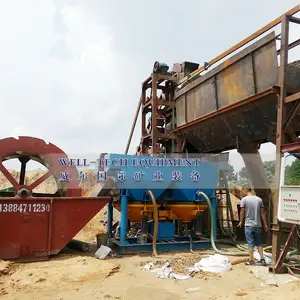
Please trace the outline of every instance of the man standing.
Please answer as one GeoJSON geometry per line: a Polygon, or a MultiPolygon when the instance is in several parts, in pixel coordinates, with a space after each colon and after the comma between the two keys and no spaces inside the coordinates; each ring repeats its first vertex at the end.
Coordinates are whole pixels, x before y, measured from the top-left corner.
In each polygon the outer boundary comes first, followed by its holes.
{"type": "Polygon", "coordinates": [[[265,266],[266,264],[263,254],[261,230],[262,225],[261,221],[262,219],[264,230],[268,232],[268,228],[264,210],[264,205],[262,199],[256,196],[251,193],[251,187],[247,186],[243,186],[242,190],[242,194],[243,198],[241,199],[240,208],[241,208],[240,215],[240,221],[237,227],[242,227],[243,222],[245,216],[245,236],[248,244],[249,254],[249,261],[245,264],[251,265],[255,265],[254,252],[254,248],[256,245],[261,258],[260,263],[265,266]]]}

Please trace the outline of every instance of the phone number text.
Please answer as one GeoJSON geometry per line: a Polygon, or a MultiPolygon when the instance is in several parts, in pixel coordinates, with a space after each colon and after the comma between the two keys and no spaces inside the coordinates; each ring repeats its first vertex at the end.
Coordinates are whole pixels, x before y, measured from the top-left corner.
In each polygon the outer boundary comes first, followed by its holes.
{"type": "Polygon", "coordinates": [[[17,204],[0,204],[0,213],[10,212],[19,213],[24,213],[35,212],[33,213],[42,212],[40,213],[46,212],[50,212],[50,204],[19,204],[15,203],[17,204]]]}

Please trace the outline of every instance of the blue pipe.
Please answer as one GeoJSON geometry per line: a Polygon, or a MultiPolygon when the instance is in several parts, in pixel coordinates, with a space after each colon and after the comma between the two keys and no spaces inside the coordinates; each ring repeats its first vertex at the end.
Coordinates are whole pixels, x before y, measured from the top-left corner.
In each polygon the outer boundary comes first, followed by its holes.
{"type": "Polygon", "coordinates": [[[127,216],[128,200],[126,195],[122,195],[121,198],[121,208],[120,225],[120,244],[123,245],[124,245],[126,240],[127,226],[127,216]]]}

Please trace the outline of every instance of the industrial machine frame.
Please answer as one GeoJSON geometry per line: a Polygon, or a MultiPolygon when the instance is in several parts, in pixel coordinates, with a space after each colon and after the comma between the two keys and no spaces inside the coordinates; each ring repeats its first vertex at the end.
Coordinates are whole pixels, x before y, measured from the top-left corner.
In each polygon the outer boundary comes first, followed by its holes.
{"type": "Polygon", "coordinates": [[[24,261],[46,260],[52,255],[59,253],[67,244],[106,204],[111,198],[110,196],[94,197],[83,197],[83,190],[79,184],[77,168],[70,166],[63,166],[59,165],[59,159],[66,159],[67,155],[60,149],[52,144],[36,138],[28,137],[8,138],[0,140],[0,170],[13,187],[0,191],[0,226],[1,230],[0,249],[0,259],[6,259],[24,261]],[[31,160],[39,162],[49,170],[31,183],[26,183],[26,164],[31,160]],[[39,193],[34,189],[46,181],[51,175],[56,180],[57,188],[56,193],[39,193]],[[21,168],[18,178],[14,177],[2,162],[15,158],[20,160],[21,168]],[[64,181],[60,180],[61,173],[67,172],[70,180],[64,181]]]}
{"type": "MultiPolygon", "coordinates": [[[[278,100],[277,130],[276,143],[276,158],[275,181],[276,193],[273,205],[273,215],[272,230],[273,234],[272,241],[272,255],[273,265],[272,270],[276,273],[281,272],[283,263],[289,248],[291,244],[293,235],[295,231],[295,226],[292,227],[286,243],[280,254],[280,230],[281,224],[278,219],[278,208],[282,162],[283,153],[300,150],[300,142],[296,134],[292,135],[293,143],[287,143],[287,136],[289,124],[290,124],[298,111],[300,106],[300,92],[288,95],[286,83],[287,78],[286,78],[288,59],[288,51],[300,44],[300,39],[299,39],[289,45],[289,26],[290,22],[300,24],[300,19],[292,15],[300,11],[300,6],[298,5],[293,12],[284,14],[281,18],[281,31],[280,38],[281,42],[280,51],[280,63],[279,78],[280,88],[278,100]],[[286,106],[291,103],[295,103],[293,109],[289,115],[286,115],[286,106]]],[[[292,137],[290,133],[288,137],[292,137]]]]}
{"type": "MultiPolygon", "coordinates": [[[[300,92],[289,91],[287,83],[288,51],[300,44],[300,39],[289,44],[289,22],[300,24],[300,19],[294,16],[300,9],[298,5],[204,65],[199,68],[196,63],[189,66],[194,70],[181,79],[166,73],[164,64],[155,63],[151,76],[143,83],[142,92],[125,152],[127,155],[140,109],[142,108],[142,136],[137,155],[154,155],[166,153],[182,153],[188,147],[182,131],[194,130],[186,128],[198,125],[205,119],[211,118],[233,110],[238,107],[270,95],[277,95],[276,160],[275,185],[277,191],[272,200],[268,190],[263,196],[271,203],[269,216],[272,234],[272,256],[273,262],[272,271],[280,272],[295,231],[295,226],[289,228],[290,232],[289,239],[280,254],[280,233],[284,226],[278,219],[278,208],[281,164],[282,153],[295,151],[300,149],[299,130],[291,131],[291,126],[300,108],[300,92]],[[226,106],[208,115],[178,127],[175,126],[174,112],[178,109],[176,103],[180,95],[193,89],[199,82],[198,78],[201,73],[239,49],[278,25],[282,26],[281,31],[277,37],[281,44],[277,53],[280,57],[279,76],[279,85],[247,97],[238,103],[226,106]],[[146,116],[148,112],[152,114],[150,123],[146,125],[146,116]],[[181,91],[175,93],[175,86],[182,86],[181,91]],[[150,98],[145,95],[149,88],[152,93],[150,98]],[[162,90],[165,96],[158,96],[157,90],[162,90]],[[169,124],[168,128],[160,125],[169,124]]],[[[66,171],[54,162],[58,155],[66,157],[62,150],[51,144],[47,144],[42,140],[21,136],[19,140],[11,138],[0,140],[0,170],[12,185],[12,189],[1,191],[0,204],[0,228],[10,227],[10,231],[2,231],[0,242],[0,257],[4,259],[12,259],[31,260],[44,259],[59,252],[70,239],[99,211],[109,202],[108,232],[111,236],[112,230],[112,204],[110,196],[84,197],[81,188],[74,181],[66,183],[67,189],[63,188],[54,195],[37,195],[32,190],[52,175],[66,171]],[[29,158],[36,158],[50,168],[48,172],[35,182],[29,185],[25,184],[24,177],[25,165],[29,158]],[[19,157],[21,164],[21,174],[18,182],[11,175],[1,162],[12,157],[19,157]]],[[[113,240],[121,247],[121,251],[126,251],[129,245],[125,243],[127,219],[124,213],[121,222],[121,230],[120,239],[113,240]]],[[[120,188],[121,210],[128,212],[130,194],[126,188],[120,188]]],[[[158,243],[158,249],[173,249],[174,245],[170,239],[167,243],[158,243]]],[[[178,242],[176,247],[180,248],[189,246],[190,240],[178,242]]],[[[133,250],[149,249],[149,245],[134,245],[133,250]]],[[[197,245],[207,247],[209,243],[200,241],[197,245]]],[[[253,153],[257,152],[257,144],[253,143],[252,147],[253,153]]],[[[77,177],[74,169],[66,168],[77,177]]],[[[220,66],[219,71],[226,66],[220,66]]],[[[143,200],[141,196],[135,199],[143,200]]],[[[242,153],[243,149],[237,149],[242,153]]]]}
{"type": "MultiPolygon", "coordinates": [[[[288,241],[285,246],[280,255],[280,233],[283,228],[278,220],[278,211],[279,189],[281,163],[282,153],[295,150],[300,148],[300,142],[296,133],[291,130],[290,125],[294,119],[300,107],[300,92],[296,92],[288,90],[287,81],[288,51],[299,45],[300,45],[300,38],[289,44],[289,26],[290,22],[300,24],[300,18],[293,16],[300,11],[300,5],[297,6],[285,13],[246,38],[229,49],[190,73],[185,77],[177,82],[178,85],[185,85],[191,81],[202,72],[234,52],[278,25],[281,25],[281,33],[275,37],[281,42],[280,48],[277,52],[277,55],[280,55],[279,78],[279,85],[274,87],[270,90],[241,101],[246,103],[264,97],[266,93],[273,94],[277,94],[278,101],[277,110],[277,123],[275,140],[276,146],[276,159],[275,182],[276,192],[274,197],[265,195],[271,202],[269,209],[269,222],[271,226],[272,238],[272,259],[273,261],[272,272],[279,272],[286,254],[295,228],[291,227],[288,241]],[[287,106],[291,112],[286,116],[287,106]]],[[[125,151],[127,154],[132,137],[139,112],[144,102],[143,90],[137,109],[125,151]]],[[[171,131],[169,134],[169,138],[176,139],[171,134],[175,134],[182,128],[171,131]]],[[[191,126],[201,122],[201,118],[186,125],[191,126]]],[[[152,73],[152,83],[157,79],[157,75],[152,73]]],[[[227,111],[234,108],[233,105],[222,110],[227,111]]],[[[217,113],[219,112],[215,112],[210,115],[205,116],[205,120],[217,113]]],[[[152,149],[155,154],[157,145],[153,144],[152,149]]],[[[141,145],[145,139],[142,137],[141,145]]],[[[142,128],[142,135],[145,135],[142,128]]],[[[156,87],[153,86],[156,92],[156,87]]]]}
{"type": "MultiPolygon", "coordinates": [[[[139,160],[143,161],[150,160],[145,156],[131,156],[114,154],[104,155],[104,160],[114,163],[101,171],[106,172],[107,176],[117,178],[120,174],[126,176],[122,182],[115,180],[115,190],[120,191],[108,205],[108,211],[107,232],[109,240],[109,245],[117,247],[117,251],[121,254],[138,251],[150,251],[155,243],[156,251],[185,250],[191,250],[211,247],[211,238],[216,240],[217,234],[217,208],[216,189],[221,186],[218,174],[228,167],[228,162],[224,160],[228,155],[223,154],[218,156],[224,159],[218,162],[199,159],[196,166],[191,167],[170,165],[143,169],[143,180],[135,181],[134,177],[141,169],[135,166],[130,162],[139,160]],[[119,231],[113,232],[113,208],[120,212],[120,222],[119,231]],[[207,217],[212,223],[206,227],[214,230],[212,236],[209,229],[208,237],[203,234],[204,213],[209,209],[207,217]],[[137,224],[139,231],[130,237],[128,224],[137,224]],[[164,176],[164,182],[157,180],[153,180],[153,175],[159,172],[164,176]],[[189,181],[191,172],[198,172],[198,177],[202,180],[189,181]],[[181,180],[174,180],[172,173],[180,171],[182,175],[181,180]],[[210,200],[211,210],[204,197],[197,194],[201,190],[210,200]],[[117,162],[122,160],[127,162],[121,165],[117,162]],[[155,226],[157,226],[157,231],[155,234],[155,226]]],[[[172,158],[156,157],[153,161],[172,163],[172,158]]],[[[183,161],[194,160],[182,158],[183,161]]]]}

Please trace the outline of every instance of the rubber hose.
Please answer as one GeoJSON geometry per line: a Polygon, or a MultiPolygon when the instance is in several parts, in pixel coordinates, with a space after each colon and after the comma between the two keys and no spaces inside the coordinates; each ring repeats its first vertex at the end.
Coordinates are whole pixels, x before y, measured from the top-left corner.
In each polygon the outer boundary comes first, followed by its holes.
{"type": "Polygon", "coordinates": [[[241,245],[232,241],[220,240],[216,240],[215,243],[218,244],[230,245],[235,247],[242,251],[246,251],[247,250],[247,246],[241,245]]]}
{"type": "MultiPolygon", "coordinates": [[[[208,196],[204,193],[200,191],[198,191],[197,194],[198,196],[202,195],[206,200],[208,204],[210,214],[211,218],[211,237],[210,237],[213,250],[218,253],[222,255],[233,256],[244,256],[249,255],[248,252],[228,252],[217,249],[213,236],[214,232],[214,228],[213,215],[211,202],[208,196]]],[[[290,256],[297,253],[297,250],[293,250],[287,253],[288,258],[290,256]]],[[[267,246],[269,247],[265,247],[264,250],[270,249],[273,247],[271,246],[267,246]]]]}
{"type": "Polygon", "coordinates": [[[148,192],[149,196],[150,195],[152,202],[154,210],[154,228],[152,244],[153,250],[153,256],[156,257],[157,255],[156,243],[157,243],[158,225],[158,212],[156,202],[156,200],[152,191],[150,189],[148,192]]]}
{"type": "MultiPolygon", "coordinates": [[[[242,251],[244,251],[248,250],[246,243],[245,245],[243,244],[239,244],[231,240],[227,240],[219,239],[221,240],[217,240],[216,239],[215,244],[220,244],[233,246],[237,248],[242,251]]],[[[210,240],[209,236],[208,238],[203,239],[205,240],[210,240]]]]}
{"type": "Polygon", "coordinates": [[[291,270],[289,265],[285,264],[283,264],[285,267],[286,265],[286,267],[292,276],[293,275],[295,277],[300,279],[300,275],[295,273],[291,270]]]}
{"type": "Polygon", "coordinates": [[[208,196],[204,193],[200,191],[198,191],[197,194],[198,196],[202,195],[206,200],[209,208],[210,217],[211,221],[211,233],[210,238],[212,247],[215,252],[222,255],[233,256],[247,256],[250,254],[247,252],[230,252],[222,251],[217,248],[215,244],[214,237],[214,222],[212,206],[211,202],[208,196]]]}

